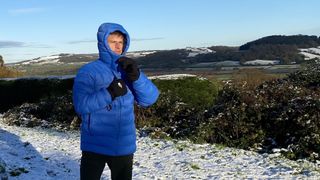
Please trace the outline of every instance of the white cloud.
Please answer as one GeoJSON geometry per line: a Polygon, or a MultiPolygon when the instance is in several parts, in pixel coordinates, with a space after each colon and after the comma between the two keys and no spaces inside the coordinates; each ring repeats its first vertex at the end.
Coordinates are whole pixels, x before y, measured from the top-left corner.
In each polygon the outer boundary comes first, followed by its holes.
{"type": "Polygon", "coordinates": [[[166,38],[160,37],[155,37],[153,38],[132,38],[131,41],[149,41],[152,40],[150,41],[155,40],[162,40],[166,38]]]}
{"type": "Polygon", "coordinates": [[[78,40],[66,42],[69,44],[73,44],[88,43],[94,43],[92,42],[96,43],[98,41],[94,39],[87,39],[85,40],[78,40]]]}
{"type": "Polygon", "coordinates": [[[33,42],[29,43],[16,41],[4,41],[0,40],[0,48],[23,48],[27,47],[36,48],[52,48],[52,46],[45,44],[40,44],[33,42]]]}
{"type": "Polygon", "coordinates": [[[12,41],[1,41],[0,39],[0,48],[14,48],[21,47],[25,47],[25,43],[24,42],[12,41]]]}
{"type": "Polygon", "coordinates": [[[29,14],[43,12],[46,10],[43,8],[21,8],[19,9],[12,9],[8,11],[9,14],[14,15],[20,15],[29,14]]]}

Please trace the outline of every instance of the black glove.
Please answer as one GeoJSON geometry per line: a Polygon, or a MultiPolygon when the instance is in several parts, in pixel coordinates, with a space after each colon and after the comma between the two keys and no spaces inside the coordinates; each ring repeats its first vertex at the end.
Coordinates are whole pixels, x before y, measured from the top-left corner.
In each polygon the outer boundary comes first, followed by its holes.
{"type": "Polygon", "coordinates": [[[120,66],[122,70],[126,73],[126,77],[129,82],[131,82],[135,81],[139,78],[140,74],[137,63],[132,59],[130,58],[124,57],[122,57],[118,59],[119,66],[120,66]]]}
{"type": "Polygon", "coordinates": [[[127,88],[125,82],[121,79],[114,79],[110,84],[108,88],[107,86],[107,89],[109,92],[112,98],[113,101],[116,97],[125,95],[127,92],[127,88]]]}

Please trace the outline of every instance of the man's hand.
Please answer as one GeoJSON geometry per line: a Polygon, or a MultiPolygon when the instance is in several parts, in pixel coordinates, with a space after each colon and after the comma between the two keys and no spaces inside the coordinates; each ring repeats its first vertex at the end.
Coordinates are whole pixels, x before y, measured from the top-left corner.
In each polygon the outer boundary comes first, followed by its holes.
{"type": "Polygon", "coordinates": [[[137,63],[132,59],[130,58],[124,57],[122,57],[118,59],[119,65],[124,72],[126,73],[126,77],[129,82],[131,82],[135,81],[139,78],[140,74],[137,63]]]}
{"type": "Polygon", "coordinates": [[[127,92],[127,88],[125,82],[121,79],[114,79],[110,84],[108,88],[107,86],[107,89],[109,92],[112,98],[113,101],[116,97],[117,97],[125,95],[127,92]]]}

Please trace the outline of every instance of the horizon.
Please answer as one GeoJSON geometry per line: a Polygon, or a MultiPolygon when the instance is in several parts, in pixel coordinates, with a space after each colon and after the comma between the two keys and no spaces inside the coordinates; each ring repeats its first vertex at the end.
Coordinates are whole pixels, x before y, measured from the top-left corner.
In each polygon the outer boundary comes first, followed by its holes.
{"type": "Polygon", "coordinates": [[[253,0],[235,1],[202,0],[198,1],[187,0],[183,2],[165,0],[160,2],[151,2],[144,0],[137,2],[132,2],[128,0],[107,2],[103,0],[91,2],[80,0],[76,1],[72,0],[66,2],[61,0],[47,1],[27,0],[23,2],[16,0],[2,2],[0,8],[0,21],[5,25],[0,28],[0,52],[6,64],[28,60],[43,56],[49,56],[62,53],[81,54],[87,54],[98,53],[96,35],[98,27],[105,22],[115,22],[124,26],[131,36],[131,44],[128,52],[155,50],[164,50],[179,49],[189,47],[231,46],[239,46],[263,37],[273,35],[313,35],[320,37],[320,23],[318,19],[320,15],[318,9],[320,1],[314,0],[305,1],[293,0],[265,0],[257,2],[253,0]]]}
{"type": "MultiPolygon", "coordinates": [[[[62,53],[55,54],[51,54],[40,56],[30,59],[23,60],[21,61],[7,63],[5,62],[3,63],[7,65],[11,64],[15,64],[18,63],[31,61],[36,60],[43,58],[49,58],[54,56],[69,55],[98,55],[99,57],[99,53],[98,52],[88,53],[66,53],[60,52],[62,53]]],[[[180,49],[195,48],[193,49],[202,48],[207,48],[214,47],[216,46],[198,47],[193,47],[190,46],[186,47],[173,49],[169,49],[157,50],[158,49],[142,50],[130,51],[126,52],[126,54],[133,53],[145,52],[152,51],[167,51],[180,49]]],[[[246,42],[243,44],[242,45],[246,44],[259,39],[272,36],[279,36],[277,35],[271,35],[269,36],[261,37],[257,39],[250,41],[246,42]]],[[[281,36],[298,36],[300,35],[305,36],[305,35],[299,34],[295,35],[278,35],[281,36]]],[[[237,46],[225,46],[226,47],[238,47],[238,49],[241,45],[237,46]]],[[[315,36],[320,39],[320,36],[318,36],[314,35],[315,36]]],[[[217,47],[219,46],[223,46],[225,45],[217,45],[217,47]]],[[[312,35],[306,35],[307,36],[314,36],[312,35]]],[[[267,59],[266,61],[268,61],[267,59]]],[[[320,49],[320,46],[319,47],[320,49]]]]}

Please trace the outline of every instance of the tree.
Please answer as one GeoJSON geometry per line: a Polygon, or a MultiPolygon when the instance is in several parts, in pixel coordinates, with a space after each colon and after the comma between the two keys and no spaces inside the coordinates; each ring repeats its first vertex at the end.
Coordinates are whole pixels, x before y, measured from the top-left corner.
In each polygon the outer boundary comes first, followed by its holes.
{"type": "Polygon", "coordinates": [[[4,61],[1,55],[0,56],[0,67],[3,67],[4,63],[4,61]]]}

